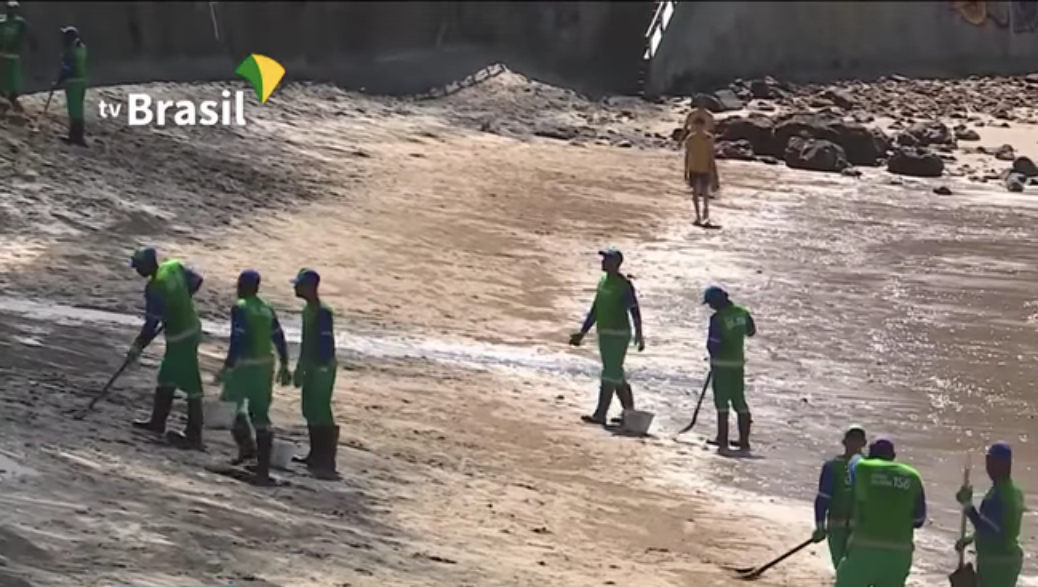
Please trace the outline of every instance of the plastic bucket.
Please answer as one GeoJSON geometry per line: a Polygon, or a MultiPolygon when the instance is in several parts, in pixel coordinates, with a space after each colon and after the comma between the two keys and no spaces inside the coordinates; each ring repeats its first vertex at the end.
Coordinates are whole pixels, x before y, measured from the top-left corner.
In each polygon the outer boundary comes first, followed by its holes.
{"type": "Polygon", "coordinates": [[[206,428],[217,430],[230,429],[234,422],[236,415],[237,407],[236,403],[217,400],[207,400],[203,405],[203,414],[204,424],[206,428]]]}
{"type": "Polygon", "coordinates": [[[272,444],[271,459],[271,467],[286,470],[291,462],[292,457],[295,453],[296,447],[294,443],[275,439],[272,444]]]}
{"type": "Polygon", "coordinates": [[[654,418],[654,414],[649,412],[634,410],[625,410],[623,413],[623,428],[625,432],[637,435],[646,435],[654,418]]]}

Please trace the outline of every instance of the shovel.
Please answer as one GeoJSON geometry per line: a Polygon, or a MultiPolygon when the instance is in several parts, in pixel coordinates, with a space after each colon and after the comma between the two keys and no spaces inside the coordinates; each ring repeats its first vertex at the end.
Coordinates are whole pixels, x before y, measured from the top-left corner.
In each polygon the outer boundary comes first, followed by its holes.
{"type": "Polygon", "coordinates": [[[767,570],[815,542],[810,538],[788,551],[782,555],[766,564],[759,567],[747,567],[734,569],[741,580],[754,580],[760,577],[767,570]]]}
{"type": "MultiPolygon", "coordinates": [[[[951,587],[976,587],[977,583],[977,577],[972,563],[965,563],[965,548],[958,553],[958,564],[956,570],[949,575],[949,579],[951,587]]],[[[966,463],[964,468],[963,485],[968,485],[970,476],[970,457],[968,452],[966,458],[966,463]]],[[[960,540],[965,537],[967,528],[967,517],[964,511],[961,517],[960,528],[960,540]]]]}
{"type": "Polygon", "coordinates": [[[41,130],[39,124],[41,120],[46,114],[49,108],[56,86],[52,86],[49,93],[44,109],[41,114],[37,116],[30,127],[30,131],[33,135],[37,133],[41,130]]]}

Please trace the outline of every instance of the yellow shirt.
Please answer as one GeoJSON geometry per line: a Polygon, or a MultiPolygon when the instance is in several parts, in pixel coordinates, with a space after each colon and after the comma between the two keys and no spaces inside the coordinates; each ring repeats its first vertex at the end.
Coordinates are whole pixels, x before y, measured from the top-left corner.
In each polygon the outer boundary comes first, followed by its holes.
{"type": "Polygon", "coordinates": [[[713,169],[714,151],[714,135],[705,131],[698,131],[689,135],[685,142],[685,161],[686,173],[700,173],[707,174],[712,173],[713,169]]]}
{"type": "Polygon", "coordinates": [[[709,110],[700,107],[692,110],[686,118],[684,128],[691,133],[694,127],[693,120],[697,117],[703,118],[706,122],[705,126],[705,130],[709,132],[713,132],[715,125],[714,117],[709,110]]]}

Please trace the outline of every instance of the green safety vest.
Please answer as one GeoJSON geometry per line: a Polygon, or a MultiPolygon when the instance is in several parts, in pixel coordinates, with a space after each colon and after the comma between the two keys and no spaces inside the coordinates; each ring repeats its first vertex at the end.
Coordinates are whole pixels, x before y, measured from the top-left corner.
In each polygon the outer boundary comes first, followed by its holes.
{"type": "Polygon", "coordinates": [[[732,304],[716,311],[714,315],[717,319],[720,330],[721,340],[720,349],[711,360],[711,365],[717,367],[743,367],[745,363],[744,344],[748,328],[750,314],[745,308],[732,304]]]}
{"type": "Polygon", "coordinates": [[[594,303],[597,335],[607,335],[630,336],[631,328],[629,318],[629,291],[632,286],[625,276],[618,274],[610,274],[606,273],[601,279],[597,287],[597,291],[594,303]]]}
{"type": "Polygon", "coordinates": [[[923,490],[922,479],[915,469],[905,464],[879,459],[863,459],[857,462],[854,477],[854,527],[849,544],[851,548],[855,546],[912,552],[913,548],[914,532],[914,516],[916,504],[923,490]]]}
{"type": "Polygon", "coordinates": [[[26,27],[26,24],[23,18],[19,16],[9,19],[5,15],[0,17],[0,57],[11,59],[19,59],[23,46],[26,27]]]}
{"type": "MultiPolygon", "coordinates": [[[[321,302],[317,305],[308,303],[303,309],[302,318],[302,336],[300,354],[300,362],[306,365],[321,365],[319,353],[321,332],[319,331],[318,318],[319,310],[325,310],[331,313],[331,308],[321,302]]],[[[332,360],[334,362],[334,347],[332,360]]]]}
{"type": "Polygon", "coordinates": [[[244,340],[244,346],[236,365],[261,364],[273,362],[273,353],[274,349],[272,338],[275,315],[273,310],[267,303],[257,296],[253,296],[246,298],[241,298],[236,303],[236,307],[243,312],[247,334],[244,340]]]}
{"type": "Polygon", "coordinates": [[[991,562],[990,558],[999,556],[1013,558],[1021,555],[1022,551],[1018,542],[1023,511],[1023,498],[1022,493],[1013,481],[1009,480],[992,487],[985,496],[984,501],[993,498],[997,495],[1004,509],[1002,519],[993,521],[1003,530],[1004,540],[998,540],[979,532],[975,534],[977,555],[979,560],[987,559],[991,562]]]}
{"type": "Polygon", "coordinates": [[[827,515],[828,521],[828,527],[835,529],[853,527],[853,519],[852,519],[854,496],[849,467],[849,460],[842,455],[829,460],[827,465],[831,467],[834,480],[833,493],[830,497],[830,502],[827,515]]]}
{"type": "Polygon", "coordinates": [[[163,305],[163,322],[165,330],[165,338],[168,343],[181,341],[189,338],[200,331],[200,323],[194,308],[192,298],[189,291],[185,271],[180,261],[176,260],[167,260],[160,264],[154,276],[149,280],[148,287],[162,299],[163,305]]]}
{"type": "Polygon", "coordinates": [[[72,72],[65,81],[75,83],[79,82],[86,83],[87,79],[87,46],[79,40],[72,48],[66,50],[67,54],[70,52],[72,72]]]}

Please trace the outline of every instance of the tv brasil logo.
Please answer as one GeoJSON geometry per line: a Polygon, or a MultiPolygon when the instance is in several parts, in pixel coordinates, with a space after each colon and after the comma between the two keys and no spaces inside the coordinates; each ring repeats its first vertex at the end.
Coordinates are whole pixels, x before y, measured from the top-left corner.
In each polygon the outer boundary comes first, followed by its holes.
{"type": "MultiPolygon", "coordinates": [[[[147,93],[128,93],[126,103],[99,101],[99,115],[101,119],[120,118],[125,107],[128,126],[156,125],[161,127],[171,123],[176,126],[241,126],[245,124],[244,111],[244,91],[239,91],[231,92],[224,89],[221,93],[222,100],[207,100],[199,102],[188,100],[157,100],[147,93]]],[[[285,70],[277,61],[260,54],[251,54],[235,69],[235,73],[249,82],[255,91],[260,103],[265,103],[283,78],[285,70]]]]}

